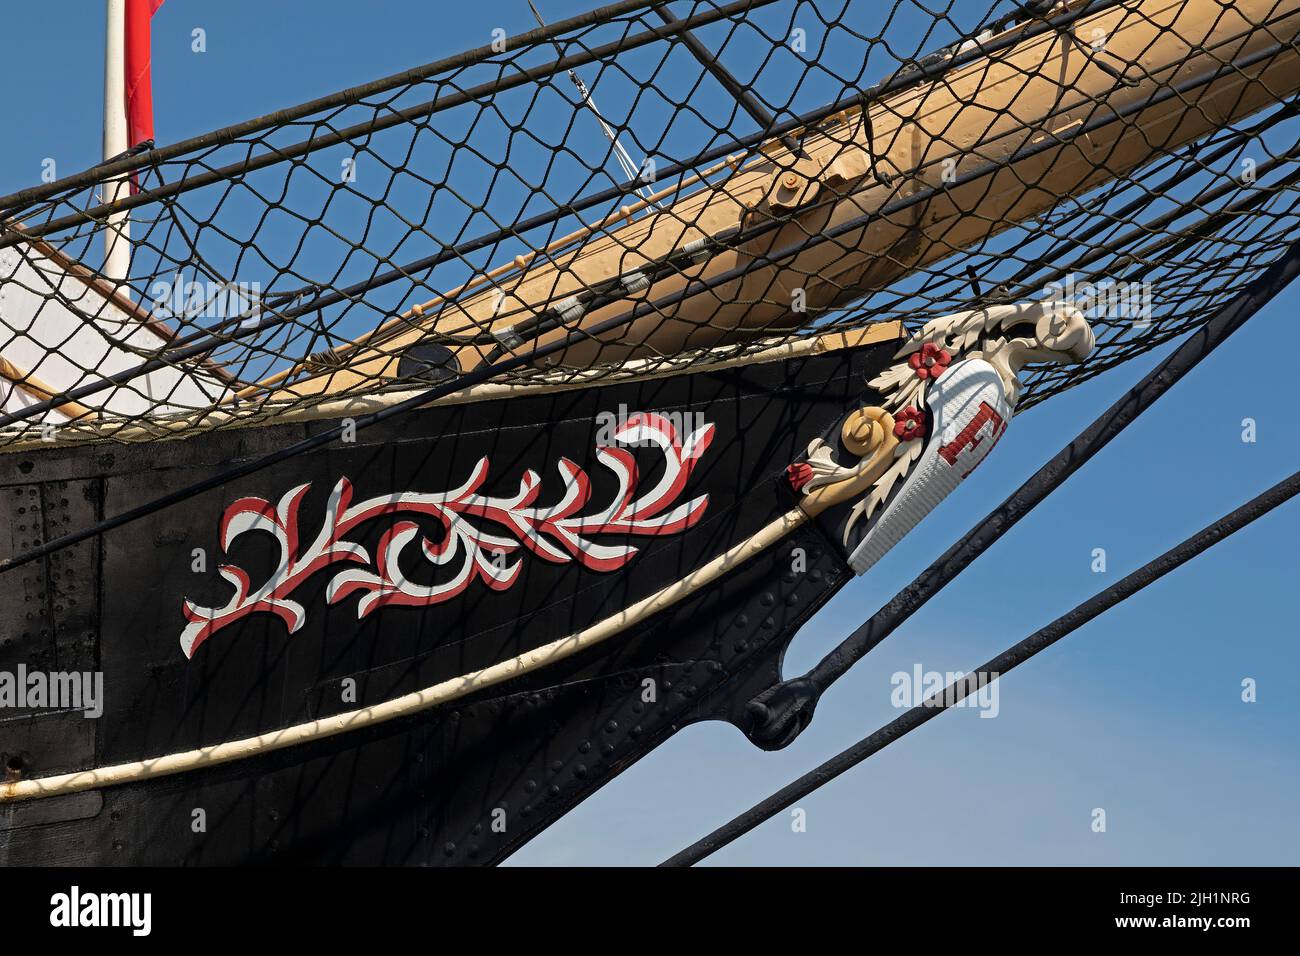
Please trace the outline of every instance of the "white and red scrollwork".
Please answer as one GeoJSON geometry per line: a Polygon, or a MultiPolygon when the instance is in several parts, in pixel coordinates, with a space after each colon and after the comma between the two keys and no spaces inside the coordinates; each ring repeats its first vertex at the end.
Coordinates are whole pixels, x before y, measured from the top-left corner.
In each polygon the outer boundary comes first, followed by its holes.
{"type": "Polygon", "coordinates": [[[580,514],[592,498],[591,480],[581,467],[564,457],[557,464],[562,480],[562,498],[552,506],[537,507],[543,480],[531,469],[524,474],[517,493],[504,498],[478,494],[489,474],[489,458],[480,458],[462,486],[443,493],[398,492],[353,503],[351,481],[341,476],[328,499],[325,523],[311,544],[301,549],[298,509],[311,483],[291,488],[276,505],[258,496],[238,499],[226,509],[220,528],[221,547],[227,552],[235,539],[250,531],[267,531],[280,545],[276,570],[254,591],[248,573],[235,565],[221,565],[218,572],[236,588],[228,604],[210,609],[186,600],[182,610],[188,622],[179,639],[187,658],[212,635],[253,613],[271,613],[282,619],[291,634],[303,627],[307,611],[289,596],[319,570],[340,565],[326,588],[327,602],[338,603],[359,592],[358,619],[384,606],[427,606],[445,602],[464,592],[477,579],[496,592],[510,588],[521,576],[522,556],[510,563],[508,557],[525,551],[554,564],[576,562],[592,571],[609,572],[623,568],[639,550],[630,544],[602,544],[592,540],[595,535],[669,536],[693,526],[706,511],[707,494],[677,505],[694,468],[714,438],[714,425],[706,424],[682,438],[668,418],[648,412],[631,415],[612,437],[622,445],[655,445],[665,456],[665,469],[654,487],[642,491],[635,456],[624,447],[598,447],[595,456],[617,476],[618,488],[609,504],[587,515],[580,514]],[[364,522],[399,513],[439,520],[442,534],[433,542],[413,520],[396,521],[380,538],[373,563],[365,546],[345,539],[364,522]],[[405,576],[398,558],[418,538],[418,552],[432,565],[449,572],[434,584],[416,583],[405,576]],[[480,522],[496,526],[491,533],[480,522]]]}
{"type": "MultiPolygon", "coordinates": [[[[1095,337],[1081,310],[1067,302],[1043,301],[1004,303],[933,319],[900,347],[892,364],[868,381],[880,405],[854,411],[854,417],[874,411],[892,418],[895,443],[888,459],[877,459],[875,446],[864,452],[845,447],[851,458],[847,463],[837,459],[837,442],[814,437],[802,459],[788,466],[787,479],[797,494],[825,497],[824,488],[853,481],[864,472],[872,474],[870,489],[846,513],[835,530],[854,570],[861,574],[907,533],[986,457],[1006,428],[1022,392],[1019,372],[1029,363],[1075,364],[1084,361],[1095,347],[1095,337]],[[928,451],[936,436],[940,444],[928,451]]],[[[852,415],[842,424],[846,429],[855,420],[852,415]]]]}

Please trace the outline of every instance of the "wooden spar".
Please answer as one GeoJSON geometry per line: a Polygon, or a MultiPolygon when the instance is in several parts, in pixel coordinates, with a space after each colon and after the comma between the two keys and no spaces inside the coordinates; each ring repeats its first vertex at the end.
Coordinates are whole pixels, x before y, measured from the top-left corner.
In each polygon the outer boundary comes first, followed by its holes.
{"type": "MultiPolygon", "coordinates": [[[[727,161],[686,177],[679,182],[624,207],[620,211],[553,241],[537,252],[525,254],[514,261],[477,275],[447,293],[414,305],[397,317],[335,350],[340,357],[346,357],[366,346],[373,345],[375,351],[387,351],[383,344],[404,330],[410,330],[418,324],[425,312],[440,308],[457,297],[478,288],[486,283],[506,277],[517,272],[538,257],[556,253],[625,219],[624,210],[635,214],[721,172],[725,168],[736,169],[740,164],[740,157],[730,157],[727,161]]],[[[302,370],[299,365],[276,373],[228,398],[224,401],[241,400],[264,392],[269,388],[289,379],[302,370]]]]}
{"type": "MultiPolygon", "coordinates": [[[[577,368],[735,342],[803,324],[808,316],[790,307],[795,290],[802,290],[808,313],[843,304],[1052,208],[1062,197],[1081,194],[1239,118],[1255,113],[1300,87],[1299,54],[1289,42],[1300,33],[1300,0],[1244,0],[1226,8],[1216,0],[1144,0],[1078,20],[1070,34],[1049,31],[1013,44],[995,58],[978,60],[861,111],[849,111],[806,133],[800,158],[773,141],[760,158],[652,215],[593,227],[570,253],[547,262],[525,257],[496,271],[492,289],[412,308],[386,335],[342,351],[347,364],[286,385],[284,374],[262,385],[274,400],[343,393],[396,375],[400,355],[429,334],[462,335],[490,332],[509,344],[514,326],[526,325],[581,291],[632,275],[692,242],[768,222],[781,226],[586,314],[568,309],[562,324],[532,341],[544,343],[625,312],[644,299],[652,300],[759,259],[748,275],[684,300],[663,314],[645,316],[606,341],[581,343],[565,350],[557,364],[577,368]],[[925,199],[784,263],[763,263],[764,255],[924,193],[925,199]],[[1156,96],[1171,86],[1206,78],[1189,96],[1156,96]],[[1259,56],[1278,44],[1278,52],[1242,70],[1224,66],[1259,56]]],[[[496,344],[450,344],[461,372],[487,361],[496,344]]],[[[1025,31],[1020,23],[991,40],[1025,31]]]]}
{"type": "MultiPolygon", "coordinates": [[[[8,411],[10,404],[21,407],[23,403],[12,393],[12,389],[20,390],[38,401],[48,401],[56,398],[60,393],[30,372],[15,365],[0,354],[0,382],[7,381],[12,385],[0,395],[0,411],[8,411]]],[[[76,402],[67,401],[52,409],[59,419],[78,420],[87,419],[92,421],[98,419],[98,413],[76,402]]]]}

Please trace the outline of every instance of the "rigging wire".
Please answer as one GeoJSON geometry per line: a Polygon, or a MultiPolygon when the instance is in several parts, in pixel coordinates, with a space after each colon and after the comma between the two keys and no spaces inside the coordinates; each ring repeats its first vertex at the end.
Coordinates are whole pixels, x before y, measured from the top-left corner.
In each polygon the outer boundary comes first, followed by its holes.
{"type": "MultiPolygon", "coordinates": [[[[1029,21],[1022,31],[965,50],[946,59],[929,56],[907,60],[885,80],[835,101],[753,133],[715,146],[684,161],[656,166],[654,182],[667,180],[735,153],[754,151],[769,139],[812,127],[829,117],[878,102],[899,91],[930,81],[1045,33],[1066,30],[1077,21],[1123,4],[1126,0],[1099,0],[1050,19],[1029,21]]],[[[239,179],[243,174],[337,144],[337,136],[347,132],[346,140],[370,134],[379,128],[374,122],[291,146],[271,148],[267,154],[123,198],[110,205],[89,208],[29,229],[26,234],[37,237],[88,221],[100,221],[117,212],[217,182],[239,179]]],[[[535,68],[518,68],[536,82],[565,68],[616,55],[635,41],[673,38],[677,34],[778,0],[740,0],[729,6],[656,27],[636,36],[535,68]]],[[[0,210],[32,203],[28,195],[48,198],[64,191],[98,183],[101,178],[120,175],[146,163],[135,157],[98,169],[96,175],[79,174],[49,186],[33,187],[0,199],[0,210]]],[[[628,194],[625,185],[616,185],[515,224],[503,231],[506,236],[528,231],[568,215],[620,200],[628,194]]],[[[486,96],[521,83],[513,80],[484,85],[458,97],[456,102],[486,96]]],[[[415,263],[395,271],[395,278],[423,267],[415,263]]],[[[426,103],[412,110],[439,110],[448,104],[426,103]]],[[[0,235],[0,249],[21,240],[0,235]]]]}
{"type": "MultiPolygon", "coordinates": [[[[643,181],[643,172],[620,142],[617,132],[611,127],[598,108],[590,91],[574,69],[568,69],[567,76],[577,91],[581,102],[588,107],[596,119],[609,142],[615,157],[629,184],[635,184],[643,181]]],[[[636,192],[648,205],[648,209],[659,209],[651,200],[652,193],[648,184],[635,187],[636,192]]],[[[533,0],[526,1],[539,25],[545,29],[546,24],[533,0]]],[[[552,40],[560,59],[564,59],[564,49],[558,40],[552,40]]]]}
{"type": "MultiPolygon", "coordinates": [[[[194,152],[232,143],[251,134],[282,128],[315,114],[355,104],[369,97],[425,82],[438,75],[488,61],[500,53],[499,44],[489,44],[369,82],[158,148],[140,149],[144,144],[62,179],[21,190],[0,198],[0,216],[12,217],[17,210],[65,192],[99,184],[103,179],[111,179],[194,152]]],[[[671,0],[620,0],[607,5],[504,40],[506,50],[539,45],[563,34],[603,24],[641,9],[654,9],[671,0]]]]}
{"type": "MultiPolygon", "coordinates": [[[[423,390],[409,398],[388,407],[352,418],[289,446],[231,468],[122,513],[0,561],[0,575],[89,538],[124,525],[202,493],[334,441],[345,432],[356,431],[429,404],[449,394],[476,386],[502,373],[529,365],[587,340],[593,340],[651,313],[662,313],[684,299],[748,275],[756,265],[789,259],[816,245],[862,227],[863,221],[857,218],[841,226],[808,238],[774,253],[754,256],[751,260],[707,280],[691,279],[678,291],[664,296],[654,302],[640,301],[630,311],[587,328],[573,328],[565,337],[477,368],[423,390]]],[[[677,250],[664,266],[674,272],[684,268],[676,262],[693,263],[709,248],[706,240],[697,240],[677,250]]],[[[605,284],[609,290],[592,295],[583,305],[588,312],[625,297],[626,290],[621,280],[605,284]]],[[[537,329],[542,333],[560,325],[556,323],[537,329]]]]}
{"type": "Polygon", "coordinates": [[[858,764],[956,704],[991,681],[996,680],[1108,610],[1299,494],[1300,476],[1297,472],[1063,615],[970,673],[955,681],[868,736],[808,772],[659,865],[668,867],[687,866],[697,863],[858,764]]]}
{"type": "MultiPolygon", "coordinates": [[[[299,315],[314,312],[318,314],[324,307],[342,302],[356,303],[359,296],[388,282],[411,277],[413,273],[469,254],[529,227],[529,223],[518,223],[508,228],[396,269],[340,290],[333,290],[313,300],[298,304],[270,319],[250,322],[241,318],[220,323],[210,330],[210,341],[200,330],[173,342],[168,352],[134,369],[123,370],[94,382],[78,386],[62,398],[85,397],[108,388],[122,385],[136,377],[203,353],[208,348],[229,345],[233,340],[258,334],[274,325],[293,320],[299,315]],[[216,331],[224,331],[236,320],[240,328],[231,334],[217,337],[216,331]]],[[[918,82],[920,78],[956,68],[972,56],[985,55],[999,48],[999,44],[989,44],[981,50],[973,49],[940,64],[923,63],[924,69],[912,70],[904,76],[897,74],[861,95],[867,101],[873,101],[889,91],[918,82]]],[[[1041,29],[1061,29],[1068,25],[1071,18],[1105,9],[1109,4],[1101,1],[1054,21],[1043,21],[1041,29]]],[[[0,428],[33,417],[48,409],[42,405],[27,407],[0,420],[0,428]]],[[[551,216],[566,212],[570,207],[545,214],[551,216]]],[[[674,21],[681,25],[692,25],[696,18],[686,21],[674,21]]],[[[1022,38],[1034,35],[1033,29],[1027,29],[1022,38]]],[[[283,158],[284,148],[275,151],[283,158]]],[[[1009,43],[1015,38],[1005,38],[1003,43],[1009,43]]],[[[41,229],[53,228],[50,223],[41,229]]]]}
{"type": "MultiPolygon", "coordinates": [[[[466,90],[460,89],[431,101],[394,110],[370,120],[287,146],[268,145],[268,151],[257,156],[114,201],[80,210],[9,235],[0,232],[0,249],[17,244],[25,237],[43,237],[91,219],[102,224],[118,213],[161,199],[170,198],[204,186],[236,181],[249,172],[273,166],[348,142],[370,137],[377,132],[406,125],[465,104],[491,98],[503,92],[545,79],[560,71],[594,62],[662,40],[672,40],[682,31],[724,20],[779,0],[737,0],[731,3],[670,24],[648,26],[643,32],[570,55],[535,68],[516,64],[513,73],[466,90]]],[[[121,165],[133,169],[134,158],[128,158],[100,168],[95,183],[121,165]]],[[[10,204],[6,211],[20,206],[22,193],[0,199],[0,203],[10,204]]],[[[612,190],[618,196],[626,195],[627,188],[621,184],[612,190]]],[[[660,170],[655,181],[671,174],[668,170],[660,170]]]]}

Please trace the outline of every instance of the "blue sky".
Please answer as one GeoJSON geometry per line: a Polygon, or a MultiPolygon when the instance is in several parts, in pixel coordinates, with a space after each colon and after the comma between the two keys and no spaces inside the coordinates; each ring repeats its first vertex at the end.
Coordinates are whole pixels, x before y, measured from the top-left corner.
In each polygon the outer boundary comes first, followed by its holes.
{"type": "MultiPolygon", "coordinates": [[[[793,833],[788,815],[772,820],[714,858],[726,864],[1294,864],[1300,857],[1299,675],[1295,595],[1300,585],[1300,504],[1291,503],[1078,632],[1003,680],[996,720],[965,709],[946,714],[805,800],[807,832],[793,833]],[[1242,678],[1258,681],[1258,702],[1241,702],[1242,678]],[[1106,810],[1107,832],[1091,831],[1093,808],[1106,810]]],[[[1291,288],[837,685],[823,700],[812,727],[784,753],[761,753],[725,724],[693,726],[627,772],[516,856],[519,864],[654,863],[897,714],[889,699],[895,671],[967,669],[984,660],[1295,470],[1300,439],[1287,360],[1300,292],[1291,288]],[[1106,549],[1108,572],[1091,571],[1093,549],[1106,549]],[[1246,417],[1257,422],[1257,442],[1241,441],[1246,417]]],[[[482,0],[477,4],[279,0],[275,2],[168,0],[155,21],[155,99],[158,140],[170,142],[485,43],[497,25],[514,34],[532,27],[525,0],[482,0]],[[207,30],[208,53],[190,53],[193,28],[207,30]]],[[[7,49],[7,96],[0,105],[6,148],[0,151],[0,193],[37,183],[42,159],[54,156],[65,175],[98,161],[104,13],[98,0],[6,5],[7,49]]],[[[994,455],[912,535],[866,576],[849,585],[796,639],[786,661],[790,674],[804,671],[1152,366],[1150,354],[1018,417],[994,455]]],[[[542,11],[554,19],[584,10],[588,0],[544,0],[542,11]]]]}

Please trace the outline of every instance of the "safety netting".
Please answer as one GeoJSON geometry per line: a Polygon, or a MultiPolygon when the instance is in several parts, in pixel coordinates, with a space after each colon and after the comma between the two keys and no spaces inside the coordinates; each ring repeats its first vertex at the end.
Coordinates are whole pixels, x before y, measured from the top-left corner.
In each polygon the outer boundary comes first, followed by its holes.
{"type": "Polygon", "coordinates": [[[1054,297],[1077,305],[1092,322],[1098,347],[1082,365],[1030,367],[1020,410],[1197,328],[1296,241],[1300,0],[1076,0],[1066,3],[780,0],[623,2],[543,27],[521,0],[502,28],[470,52],[174,145],[150,145],[73,176],[0,198],[0,449],[41,441],[150,440],[368,406],[466,380],[562,386],[701,368],[892,320],[914,331],[936,317],[998,303],[1054,297]]]}

